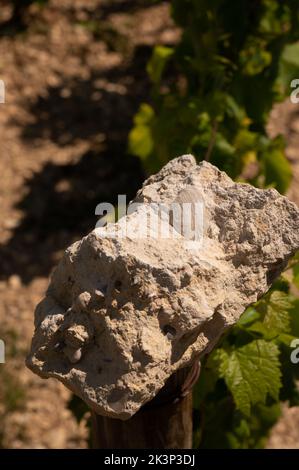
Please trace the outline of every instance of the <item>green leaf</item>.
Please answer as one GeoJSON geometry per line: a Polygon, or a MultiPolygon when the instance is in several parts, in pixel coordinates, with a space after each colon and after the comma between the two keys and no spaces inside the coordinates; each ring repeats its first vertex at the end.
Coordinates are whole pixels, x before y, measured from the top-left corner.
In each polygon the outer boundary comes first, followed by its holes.
{"type": "Polygon", "coordinates": [[[152,107],[146,103],[142,103],[137,113],[134,118],[134,123],[136,126],[141,125],[146,125],[150,124],[155,115],[154,111],[152,107]]]}
{"type": "Polygon", "coordinates": [[[139,110],[134,119],[135,126],[129,134],[129,152],[143,159],[147,158],[152,152],[154,146],[151,127],[151,124],[154,117],[154,112],[150,105],[142,104],[139,110]]]}
{"type": "Polygon", "coordinates": [[[199,378],[193,390],[193,408],[199,410],[200,406],[205,399],[208,394],[214,390],[217,381],[219,377],[218,376],[219,359],[218,358],[218,351],[216,350],[210,354],[206,360],[202,362],[201,366],[201,370],[199,378]]]}
{"type": "Polygon", "coordinates": [[[278,341],[288,347],[290,347],[291,344],[293,340],[297,339],[296,337],[292,335],[286,334],[282,333],[284,334],[280,334],[277,339],[278,339],[278,341]]]}
{"type": "Polygon", "coordinates": [[[289,346],[292,340],[295,336],[292,330],[292,322],[294,315],[294,297],[282,291],[275,290],[265,297],[257,304],[256,309],[259,313],[261,321],[257,321],[247,326],[247,331],[261,335],[266,340],[273,340],[278,343],[282,343],[289,346]]]}
{"type": "Polygon", "coordinates": [[[299,263],[293,267],[293,281],[296,287],[299,288],[299,263]]]}
{"type": "Polygon", "coordinates": [[[253,333],[257,333],[263,337],[266,341],[272,340],[278,337],[278,333],[276,330],[272,330],[266,327],[262,322],[259,321],[254,323],[247,328],[247,330],[253,333]]]}
{"type": "Polygon", "coordinates": [[[227,115],[235,119],[241,123],[244,119],[246,116],[244,110],[236,101],[231,95],[226,94],[224,96],[226,108],[225,109],[227,115]]]}
{"type": "Polygon", "coordinates": [[[242,70],[245,75],[256,75],[260,73],[268,66],[269,66],[272,60],[272,56],[270,52],[265,49],[265,44],[257,39],[251,40],[249,45],[244,49],[240,53],[240,65],[242,66],[242,70]]]}
{"type": "Polygon", "coordinates": [[[150,128],[146,126],[138,126],[133,128],[129,136],[129,152],[143,159],[148,157],[151,153],[153,149],[153,144],[151,132],[150,128]]]}
{"type": "Polygon", "coordinates": [[[220,376],[225,380],[227,386],[233,395],[236,406],[242,413],[248,416],[250,416],[251,406],[257,403],[265,403],[268,394],[277,401],[281,384],[280,380],[281,376],[279,357],[279,348],[274,344],[261,339],[247,344],[239,348],[233,348],[229,351],[222,349],[221,354],[220,376]]]}
{"type": "Polygon", "coordinates": [[[229,447],[233,449],[240,448],[244,448],[243,442],[249,441],[248,440],[250,436],[250,429],[249,422],[244,418],[242,418],[233,429],[233,431],[227,433],[227,438],[229,443],[229,447]]]}
{"type": "Polygon", "coordinates": [[[263,316],[263,324],[268,331],[278,334],[285,334],[291,332],[290,325],[291,318],[290,317],[290,312],[293,307],[293,302],[292,297],[285,293],[280,291],[274,291],[268,296],[259,303],[256,310],[260,311],[263,316]]]}
{"type": "Polygon", "coordinates": [[[295,44],[290,44],[285,47],[281,56],[280,60],[279,77],[278,79],[283,88],[285,93],[290,94],[290,85],[292,80],[299,77],[299,43],[293,43],[295,44]]]}
{"type": "Polygon", "coordinates": [[[168,47],[164,46],[156,46],[153,51],[152,57],[148,63],[147,67],[147,71],[149,76],[151,80],[154,84],[158,84],[160,82],[163,72],[168,61],[174,52],[173,48],[168,47]]]}
{"type": "Polygon", "coordinates": [[[264,152],[262,157],[264,164],[265,180],[265,184],[269,186],[274,186],[281,194],[285,193],[291,181],[292,176],[292,172],[290,164],[286,158],[284,152],[280,149],[274,148],[268,150],[264,152]]]}
{"type": "Polygon", "coordinates": [[[242,315],[237,323],[237,325],[245,327],[251,324],[256,321],[260,318],[260,315],[256,309],[252,307],[248,307],[242,315]]]}

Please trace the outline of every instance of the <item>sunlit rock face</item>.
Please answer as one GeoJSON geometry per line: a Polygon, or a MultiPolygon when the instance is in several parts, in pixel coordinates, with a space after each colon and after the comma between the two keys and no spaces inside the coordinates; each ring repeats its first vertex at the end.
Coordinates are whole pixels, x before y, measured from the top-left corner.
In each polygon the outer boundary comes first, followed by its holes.
{"type": "Polygon", "coordinates": [[[147,179],[134,200],[139,204],[131,214],[124,217],[117,223],[96,229],[67,249],[53,276],[45,297],[37,307],[35,314],[35,331],[27,364],[31,370],[44,378],[55,377],[86,402],[96,413],[127,420],[144,404],[156,395],[170,375],[178,369],[191,363],[212,349],[225,330],[236,322],[246,307],[265,293],[299,246],[299,212],[296,206],[273,189],[261,190],[246,184],[237,184],[211,164],[204,162],[197,164],[193,156],[187,155],[171,161],[157,174],[147,179]],[[191,230],[179,230],[182,225],[175,208],[190,207],[191,202],[191,230]],[[199,218],[195,224],[196,212],[193,208],[198,202],[199,218]],[[159,211],[155,203],[162,205],[159,211]]]}

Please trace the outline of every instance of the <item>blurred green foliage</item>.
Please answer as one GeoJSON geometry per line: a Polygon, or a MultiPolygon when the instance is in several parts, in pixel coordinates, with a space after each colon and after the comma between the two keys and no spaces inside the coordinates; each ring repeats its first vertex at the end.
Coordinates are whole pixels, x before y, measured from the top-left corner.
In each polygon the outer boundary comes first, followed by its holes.
{"type": "MultiPolygon", "coordinates": [[[[291,94],[290,81],[299,77],[299,17],[297,0],[240,0],[234,3],[227,0],[171,0],[174,21],[183,29],[181,39],[175,47],[156,45],[147,68],[152,84],[151,103],[142,103],[134,119],[134,126],[129,136],[129,151],[142,159],[148,172],[156,172],[170,159],[190,152],[199,160],[209,160],[236,180],[249,182],[259,187],[274,187],[283,193],[288,187],[292,174],[284,152],[285,143],[282,137],[270,138],[265,130],[273,104],[291,94]]],[[[201,375],[194,393],[194,446],[204,448],[260,448],[264,446],[270,429],[280,416],[280,403],[285,400],[290,406],[299,405],[299,394],[296,382],[299,378],[299,366],[291,362],[291,341],[299,335],[299,300],[290,293],[290,284],[299,285],[299,256],[291,262],[286,273],[273,286],[265,297],[246,310],[237,325],[226,334],[218,346],[203,362],[201,375]]]]}
{"type": "Polygon", "coordinates": [[[299,44],[293,44],[299,39],[298,0],[289,0],[282,2],[275,0],[241,0],[233,4],[227,0],[171,0],[173,19],[182,29],[181,41],[174,47],[156,46],[148,66],[148,71],[152,84],[152,104],[143,103],[135,117],[134,126],[129,137],[129,151],[143,159],[146,168],[151,172],[156,171],[171,158],[188,152],[194,154],[199,161],[205,158],[227,172],[231,177],[243,180],[247,167],[252,169],[247,180],[258,186],[275,186],[281,193],[286,190],[291,178],[290,166],[284,155],[284,143],[282,138],[270,139],[265,129],[269,113],[275,103],[290,94],[290,81],[299,71],[299,44]]]}

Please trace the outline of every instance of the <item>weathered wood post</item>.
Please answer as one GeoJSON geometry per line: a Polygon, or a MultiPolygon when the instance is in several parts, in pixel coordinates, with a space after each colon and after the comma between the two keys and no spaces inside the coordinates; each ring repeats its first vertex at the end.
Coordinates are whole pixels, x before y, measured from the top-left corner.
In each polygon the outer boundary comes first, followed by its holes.
{"type": "Polygon", "coordinates": [[[126,421],[100,416],[93,412],[92,416],[93,448],[116,449],[192,449],[192,387],[195,383],[199,375],[200,366],[198,362],[195,362],[192,367],[187,367],[179,370],[168,379],[165,385],[155,397],[141,408],[132,418],[126,421]]]}
{"type": "Polygon", "coordinates": [[[99,447],[145,448],[187,448],[191,446],[191,395],[179,400],[190,386],[197,372],[194,368],[202,356],[211,350],[225,330],[236,322],[247,306],[264,294],[299,247],[299,212],[296,206],[273,189],[261,190],[246,184],[236,184],[225,174],[207,162],[197,165],[193,156],[187,155],[170,162],[156,175],[150,177],[138,192],[130,213],[115,223],[97,229],[67,249],[53,276],[44,300],[38,305],[35,315],[35,332],[27,365],[41,377],[56,377],[89,405],[94,414],[95,445],[99,447]]]}

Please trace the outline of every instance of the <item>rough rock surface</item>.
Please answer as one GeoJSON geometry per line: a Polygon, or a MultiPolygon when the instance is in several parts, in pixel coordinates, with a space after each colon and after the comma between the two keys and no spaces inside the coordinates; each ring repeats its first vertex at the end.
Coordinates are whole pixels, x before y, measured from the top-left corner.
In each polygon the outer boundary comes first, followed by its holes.
{"type": "Polygon", "coordinates": [[[99,414],[125,419],[130,418],[146,402],[155,396],[172,373],[211,350],[225,329],[236,322],[246,307],[264,294],[299,246],[299,212],[296,206],[273,189],[260,190],[246,184],[235,184],[227,175],[207,162],[197,164],[192,156],[187,155],[171,161],[157,174],[149,178],[138,193],[135,202],[142,203],[163,203],[166,207],[175,202],[201,202],[204,208],[203,243],[190,244],[184,236],[175,231],[174,226],[148,204],[143,204],[116,224],[96,229],[68,249],[53,275],[46,296],[38,306],[35,315],[35,332],[27,365],[43,378],[56,377],[91,406],[99,414]],[[160,221],[158,238],[156,226],[149,226],[150,215],[160,221]],[[128,236],[121,236],[125,222],[130,229],[128,236]],[[139,229],[148,228],[148,236],[136,235],[139,229]],[[167,231],[173,236],[164,236],[167,231]]]}

